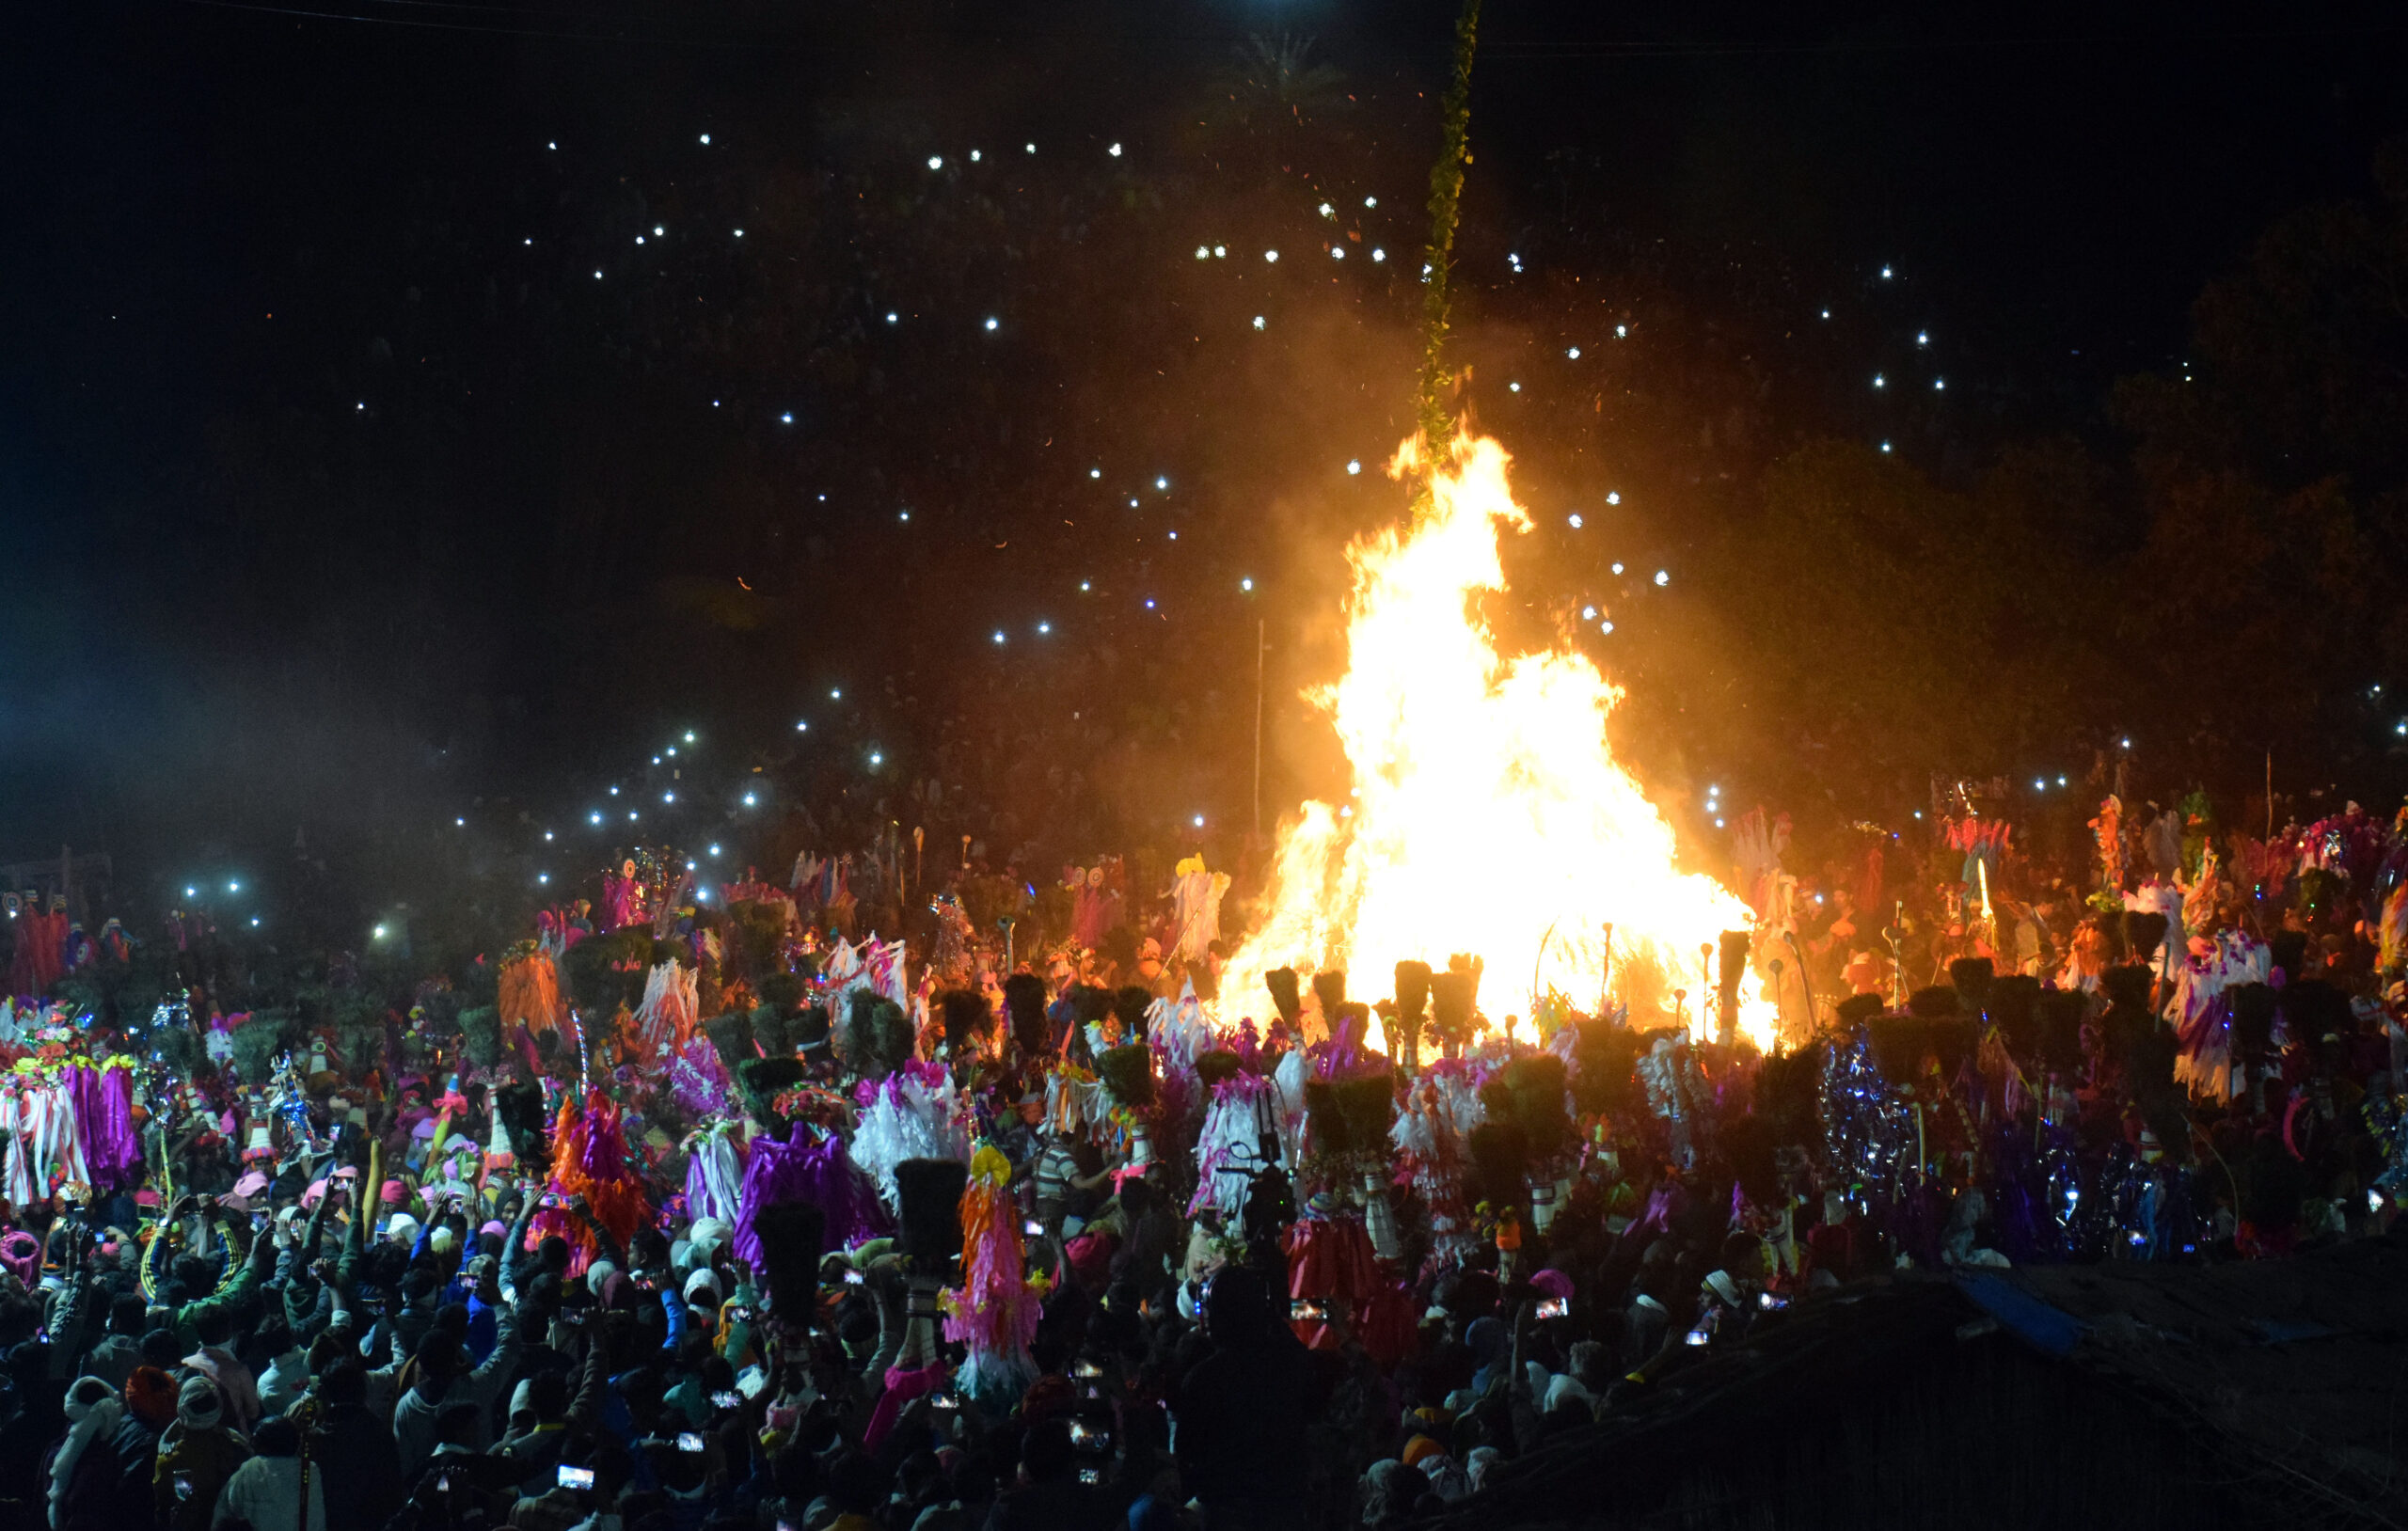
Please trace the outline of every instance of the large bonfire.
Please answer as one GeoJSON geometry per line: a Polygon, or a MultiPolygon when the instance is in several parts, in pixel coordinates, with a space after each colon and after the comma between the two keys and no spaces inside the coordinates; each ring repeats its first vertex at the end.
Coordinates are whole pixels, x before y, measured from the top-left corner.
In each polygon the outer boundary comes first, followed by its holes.
{"type": "MultiPolygon", "coordinates": [[[[1353,574],[1344,676],[1308,697],[1332,721],[1353,769],[1352,796],[1344,805],[1309,801],[1282,830],[1262,919],[1229,961],[1223,991],[1246,1009],[1259,1004],[1270,969],[1358,972],[1358,990],[1382,990],[1397,961],[1422,960],[1443,969],[1452,954],[1477,955],[1485,964],[1480,1000],[1492,1023],[1551,1006],[1590,1014],[1625,1006],[1634,1026],[1709,1018],[1710,964],[1700,949],[1753,923],[1749,907],[1708,876],[1677,871],[1673,829],[1612,754],[1606,725],[1622,694],[1587,657],[1560,650],[1504,657],[1475,605],[1481,594],[1504,589],[1498,528],[1527,532],[1532,523],[1512,497],[1502,446],[1465,433],[1429,471],[1432,500],[1415,525],[1368,535],[1347,549],[1353,574]]],[[[1777,1017],[1751,973],[1745,984],[1739,1028],[1760,1046],[1771,1046],[1777,1017]]],[[[1402,448],[1389,471],[1399,479],[1426,469],[1418,440],[1402,448]]]]}

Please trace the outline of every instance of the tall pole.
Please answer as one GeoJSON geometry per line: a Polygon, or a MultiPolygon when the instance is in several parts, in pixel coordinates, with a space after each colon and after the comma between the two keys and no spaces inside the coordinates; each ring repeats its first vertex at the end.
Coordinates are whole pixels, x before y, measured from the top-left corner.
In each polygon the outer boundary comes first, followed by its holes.
{"type": "Polygon", "coordinates": [[[1442,136],[1440,154],[1432,168],[1428,204],[1432,227],[1425,253],[1424,350],[1418,403],[1419,425],[1434,458],[1453,440],[1454,422],[1447,405],[1445,342],[1448,334],[1451,258],[1465,168],[1471,162],[1468,142],[1468,97],[1481,0],[1464,0],[1455,27],[1455,43],[1450,78],[1441,101],[1442,136]]]}
{"type": "Polygon", "coordinates": [[[1259,840],[1260,836],[1260,806],[1263,708],[1264,702],[1264,655],[1266,648],[1264,619],[1258,618],[1257,670],[1257,702],[1255,713],[1252,805],[1252,833],[1259,840]]]}

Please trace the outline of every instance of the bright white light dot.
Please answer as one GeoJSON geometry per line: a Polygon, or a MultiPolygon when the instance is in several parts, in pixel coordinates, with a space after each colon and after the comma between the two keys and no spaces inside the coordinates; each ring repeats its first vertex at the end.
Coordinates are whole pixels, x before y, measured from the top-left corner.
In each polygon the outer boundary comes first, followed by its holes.
{"type": "Polygon", "coordinates": [[[660,237],[665,235],[665,228],[662,226],[655,226],[652,231],[655,237],[660,237]]]}
{"type": "Polygon", "coordinates": [[[1614,562],[1610,567],[1611,573],[1617,576],[1622,575],[1624,571],[1624,565],[1621,562],[1614,562]]]}
{"type": "Polygon", "coordinates": [[[1517,394],[1521,391],[1521,385],[1517,382],[1509,383],[1509,391],[1517,394]]]}
{"type": "Polygon", "coordinates": [[[722,853],[721,845],[716,844],[709,845],[707,853],[715,858],[722,853]]]}
{"type": "Polygon", "coordinates": [[[1041,636],[1049,635],[1051,630],[1050,623],[1040,622],[1037,626],[1037,632],[1041,636]]]}
{"type": "Polygon", "coordinates": [[[756,794],[747,793],[742,799],[743,804],[748,807],[755,805],[756,794]]]}
{"type": "Polygon", "coordinates": [[[1210,246],[1198,245],[1195,252],[1196,259],[1201,260],[1209,259],[1212,253],[1210,246]]]}
{"type": "Polygon", "coordinates": [[[196,887],[187,887],[185,897],[190,898],[198,897],[198,891],[196,887]]]}
{"type": "Polygon", "coordinates": [[[869,757],[869,764],[874,766],[882,765],[882,753],[873,752],[869,757]]]}
{"type": "Polygon", "coordinates": [[[1877,372],[1872,379],[1872,386],[1877,389],[1885,387],[1886,382],[1884,375],[1877,372]]]}
{"type": "Polygon", "coordinates": [[[1266,321],[1264,316],[1259,315],[1253,317],[1252,327],[1258,331],[1263,331],[1266,327],[1266,321]]]}
{"type": "Polygon", "coordinates": [[[1617,324],[1615,327],[1615,334],[1617,338],[1625,338],[1627,333],[1627,328],[1625,324],[1617,324]]]}
{"type": "Polygon", "coordinates": [[[832,700],[841,700],[841,689],[832,688],[830,695],[832,700]]]}
{"type": "Polygon", "coordinates": [[[1151,610],[1156,608],[1156,601],[1152,598],[1148,598],[1144,604],[1147,609],[1151,610]]]}
{"type": "Polygon", "coordinates": [[[1361,464],[1359,460],[1350,460],[1346,466],[1346,472],[1351,476],[1360,475],[1361,470],[1361,464]]]}
{"type": "Polygon", "coordinates": [[[990,317],[984,321],[984,328],[990,332],[996,330],[999,326],[999,320],[994,317],[990,317]]]}
{"type": "Polygon", "coordinates": [[[1334,217],[1335,210],[1331,203],[1324,201],[1319,205],[1318,211],[1323,217],[1334,217]]]}
{"type": "Polygon", "coordinates": [[[886,322],[892,324],[899,323],[899,313],[895,311],[890,311],[886,317],[886,322]]]}
{"type": "Polygon", "coordinates": [[[795,726],[797,732],[807,732],[807,720],[799,720],[795,726]]]}
{"type": "Polygon", "coordinates": [[[630,810],[627,815],[628,822],[633,822],[637,821],[639,816],[637,812],[630,810]]]}
{"type": "Polygon", "coordinates": [[[249,923],[251,926],[256,927],[260,925],[261,922],[259,917],[255,916],[250,918],[249,923]]]}
{"type": "Polygon", "coordinates": [[[1582,516],[1576,512],[1567,517],[1568,525],[1575,529],[1580,529],[1584,524],[1582,516]]]}
{"type": "Polygon", "coordinates": [[[2056,783],[2059,787],[2063,787],[2067,785],[2067,778],[2063,776],[2059,776],[2056,780],[2056,783]]]}
{"type": "Polygon", "coordinates": [[[1377,200],[1375,197],[1366,197],[1363,205],[1368,209],[1376,208],[1377,204],[1377,200]]]}
{"type": "Polygon", "coordinates": [[[1830,311],[1827,308],[1821,310],[1820,315],[1821,319],[1828,321],[1830,317],[1830,311]]]}
{"type": "Polygon", "coordinates": [[[240,889],[240,885],[239,881],[230,881],[227,884],[229,892],[238,892],[240,889]]]}
{"type": "Polygon", "coordinates": [[[455,818],[455,825],[459,827],[465,827],[465,817],[455,818]]]}
{"type": "Polygon", "coordinates": [[[1138,499],[1133,497],[1130,501],[1131,508],[1138,508],[1140,504],[1138,499]]]}
{"type": "Polygon", "coordinates": [[[994,644],[1001,645],[1006,642],[1006,635],[1003,631],[997,630],[990,636],[994,644]]]}
{"type": "Polygon", "coordinates": [[[1579,359],[1581,353],[1580,348],[1576,346],[1567,348],[1566,355],[1568,359],[1579,359]]]}
{"type": "Polygon", "coordinates": [[[645,236],[635,236],[635,242],[640,245],[645,244],[645,236]]]}
{"type": "Polygon", "coordinates": [[[1241,578],[1241,589],[1244,592],[1251,592],[1254,587],[1254,583],[1250,576],[1241,578]]]}
{"type": "Polygon", "coordinates": [[[2034,784],[2036,791],[2040,790],[2045,790],[2046,786],[2045,781],[2039,779],[2036,779],[2034,784]]]}
{"type": "Polygon", "coordinates": [[[1658,570],[1654,576],[1654,583],[1660,588],[1669,584],[1669,572],[1664,570],[1658,570]]]}
{"type": "Polygon", "coordinates": [[[706,146],[711,143],[711,135],[705,133],[700,135],[699,140],[702,145],[706,146]]]}
{"type": "Polygon", "coordinates": [[[552,842],[555,838],[554,831],[546,830],[544,834],[544,838],[547,843],[552,842]]]}
{"type": "Polygon", "coordinates": [[[1919,347],[1927,346],[1929,342],[1927,332],[1919,332],[1916,338],[1916,343],[1919,347]]]}
{"type": "Polygon", "coordinates": [[[1167,532],[1168,540],[1178,540],[1178,532],[1174,529],[1167,532]]]}
{"type": "Polygon", "coordinates": [[[597,812],[590,814],[590,822],[594,825],[599,825],[602,821],[602,815],[597,812]]]}
{"type": "Polygon", "coordinates": [[[1370,257],[1375,263],[1385,262],[1385,252],[1383,247],[1373,247],[1370,257]]]}
{"type": "Polygon", "coordinates": [[[941,156],[931,155],[927,162],[928,169],[932,171],[941,169],[943,161],[941,156]]]}
{"type": "Polygon", "coordinates": [[[972,163],[980,163],[982,159],[982,152],[977,150],[974,150],[969,153],[969,158],[972,163]]]}
{"type": "Polygon", "coordinates": [[[662,798],[664,804],[673,804],[675,800],[675,795],[673,790],[672,792],[664,792],[662,798]]]}
{"type": "Polygon", "coordinates": [[[2120,747],[2124,749],[2129,750],[2131,746],[2131,741],[2128,736],[2120,740],[2120,747]]]}
{"type": "Polygon", "coordinates": [[[1091,588],[1091,582],[1083,580],[1080,585],[1079,588],[1082,592],[1089,592],[1091,588]]]}
{"type": "Polygon", "coordinates": [[[1033,155],[1037,150],[1037,146],[1032,142],[1024,145],[1025,153],[1033,155]]]}
{"type": "Polygon", "coordinates": [[[539,884],[548,884],[548,874],[545,874],[539,873],[537,879],[539,884]]]}
{"type": "Polygon", "coordinates": [[[734,237],[740,239],[744,236],[744,230],[739,228],[733,229],[734,237]]]}
{"type": "Polygon", "coordinates": [[[1336,260],[1343,260],[1346,252],[1342,246],[1333,246],[1331,250],[1332,258],[1336,260]]]}
{"type": "Polygon", "coordinates": [[[1943,378],[1935,378],[1933,385],[1935,391],[1944,390],[1946,386],[1943,378]]]}
{"type": "Polygon", "coordinates": [[[696,736],[692,731],[688,731],[683,734],[682,738],[685,743],[691,744],[695,742],[696,736]]]}
{"type": "Polygon", "coordinates": [[[902,522],[908,523],[911,518],[911,513],[908,511],[899,512],[898,519],[902,522]]]}
{"type": "Polygon", "coordinates": [[[1266,262],[1275,263],[1279,260],[1277,249],[1267,249],[1264,256],[1266,262]]]}
{"type": "Polygon", "coordinates": [[[1166,491],[1168,487],[1167,476],[1158,476],[1155,481],[1155,485],[1158,491],[1166,491]]]}
{"type": "Polygon", "coordinates": [[[1109,146],[1108,152],[1112,157],[1121,157],[1123,152],[1122,145],[1117,142],[1109,146]]]}
{"type": "Polygon", "coordinates": [[[1197,814],[1193,817],[1192,824],[1194,828],[1202,829],[1206,823],[1203,815],[1197,814]]]}
{"type": "Polygon", "coordinates": [[[1714,822],[1717,829],[1720,829],[1724,828],[1724,820],[1720,818],[1717,818],[1714,822]]]}
{"type": "Polygon", "coordinates": [[[603,270],[597,269],[594,273],[594,279],[602,279],[604,275],[603,270]]]}
{"type": "Polygon", "coordinates": [[[783,423],[790,425],[793,423],[793,415],[790,412],[782,414],[781,418],[783,423]]]}
{"type": "Polygon", "coordinates": [[[1879,444],[1879,450],[1882,454],[1890,454],[1893,450],[1891,442],[1884,441],[1879,444]]]}
{"type": "Polygon", "coordinates": [[[1214,245],[1212,252],[1215,258],[1226,258],[1227,250],[1225,245],[1214,245]]]}
{"type": "Polygon", "coordinates": [[[523,239],[523,244],[528,246],[531,246],[532,243],[531,238],[523,239]]]}
{"type": "Polygon", "coordinates": [[[1582,620],[1587,621],[1593,621],[1597,619],[1597,609],[1592,606],[1583,608],[1582,620]]]}
{"type": "Polygon", "coordinates": [[[617,785],[613,785],[609,788],[610,794],[613,796],[619,795],[620,789],[617,785]]]}
{"type": "Polygon", "coordinates": [[[382,939],[387,936],[387,928],[384,924],[374,926],[372,934],[374,939],[382,939]]]}

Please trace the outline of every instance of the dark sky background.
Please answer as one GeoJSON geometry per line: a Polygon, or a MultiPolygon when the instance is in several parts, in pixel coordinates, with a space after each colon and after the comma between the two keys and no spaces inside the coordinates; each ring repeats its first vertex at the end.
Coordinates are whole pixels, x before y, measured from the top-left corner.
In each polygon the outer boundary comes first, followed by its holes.
{"type": "MultiPolygon", "coordinates": [[[[1274,703],[1266,813],[1328,778],[1287,697],[1327,668],[1339,545],[1396,508],[1375,472],[1409,420],[1415,261],[1452,6],[1278,0],[827,7],[332,0],[254,6],[102,0],[16,16],[1,77],[0,492],[11,554],[0,566],[0,856],[108,848],[129,892],[309,853],[363,906],[462,853],[517,876],[552,862],[534,834],[689,781],[651,755],[693,728],[705,760],[666,835],[765,859],[838,827],[746,816],[739,793],[895,819],[930,776],[967,797],[915,815],[1095,848],[1197,813],[1235,826],[1249,813],[1253,625],[1263,623],[1274,703]],[[1229,78],[1252,38],[1286,35],[1338,72],[1305,111],[1231,118],[1229,78]]],[[[1733,483],[1806,434],[1887,439],[1945,477],[2011,438],[2066,431],[2102,441],[2112,380],[2179,363],[2191,299],[2282,211],[2366,191],[2375,145],[2408,124],[2408,35],[2379,7],[1567,5],[1489,0],[1461,240],[1465,403],[1525,459],[1535,509],[1633,484],[1618,556],[1677,561],[1733,483]],[[1565,343],[1624,371],[1630,408],[1580,440],[1536,410],[1567,392],[1565,343]],[[1945,404],[1868,395],[1867,373],[1947,374],[1945,404]],[[1607,362],[1611,323],[1640,332],[1607,362]]],[[[1532,609],[1593,599],[1606,552],[1566,541],[1532,545],[1532,609]]]]}

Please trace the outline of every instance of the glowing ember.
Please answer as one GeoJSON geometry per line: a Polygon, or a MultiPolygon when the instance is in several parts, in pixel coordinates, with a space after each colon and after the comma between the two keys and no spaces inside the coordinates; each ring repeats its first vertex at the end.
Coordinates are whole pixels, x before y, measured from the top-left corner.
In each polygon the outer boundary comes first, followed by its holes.
{"type": "MultiPolygon", "coordinates": [[[[1549,994],[1588,1014],[1608,991],[1637,1027],[1676,1022],[1675,989],[1686,989],[1685,1018],[1711,1034],[1712,979],[1700,947],[1755,923],[1747,905],[1708,877],[1676,871],[1673,830],[1611,754],[1605,724],[1621,694],[1585,656],[1560,652],[1501,657],[1472,601],[1504,586],[1497,528],[1531,529],[1507,484],[1508,455],[1495,440],[1464,436],[1434,481],[1433,508],[1418,528],[1381,531],[1348,548],[1354,574],[1345,676],[1307,698],[1330,717],[1354,771],[1351,812],[1311,801],[1281,834],[1263,921],[1229,961],[1224,989],[1238,1015],[1267,1011],[1262,973],[1275,967],[1348,970],[1358,998],[1386,996],[1396,961],[1418,958],[1443,970],[1452,953],[1484,958],[1480,1004],[1493,1026],[1511,1014],[1528,1018],[1549,994]]],[[[1743,986],[1740,1029],[1761,1047],[1772,1045],[1777,1018],[1751,971],[1743,986]]],[[[1400,478],[1418,466],[1419,443],[1407,443],[1389,468],[1400,478]]]]}

